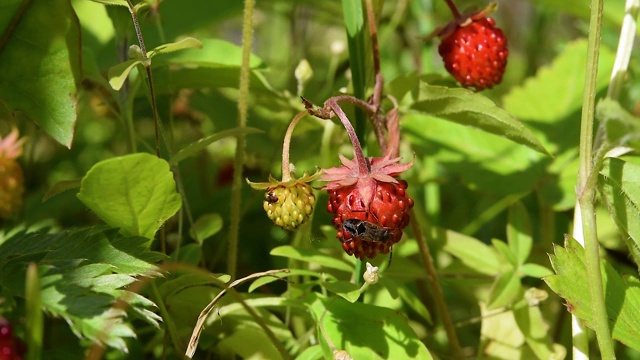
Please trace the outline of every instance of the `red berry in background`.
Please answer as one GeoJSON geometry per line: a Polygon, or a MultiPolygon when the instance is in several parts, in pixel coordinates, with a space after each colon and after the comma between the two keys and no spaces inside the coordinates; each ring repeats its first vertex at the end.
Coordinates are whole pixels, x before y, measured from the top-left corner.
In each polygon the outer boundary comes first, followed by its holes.
{"type": "Polygon", "coordinates": [[[412,164],[398,164],[399,158],[392,159],[388,156],[377,158],[366,158],[367,165],[363,167],[359,166],[356,161],[349,160],[340,156],[343,166],[325,169],[320,179],[330,182],[323,188],[328,191],[329,197],[327,209],[333,216],[333,224],[338,229],[337,238],[341,241],[344,251],[360,259],[373,258],[380,253],[385,254],[389,252],[394,244],[400,241],[402,234],[402,229],[409,224],[409,211],[414,203],[406,192],[407,185],[406,181],[396,179],[398,175],[408,169],[412,164]],[[376,226],[384,228],[389,234],[384,241],[372,241],[364,236],[353,236],[351,232],[344,229],[344,221],[349,219],[363,220],[376,226]]]}
{"type": "Polygon", "coordinates": [[[486,11],[461,17],[454,20],[437,34],[442,38],[438,49],[447,70],[462,86],[479,90],[490,88],[501,82],[507,64],[508,52],[507,40],[502,30],[496,27],[493,19],[485,16],[486,11]]]}
{"type": "Polygon", "coordinates": [[[9,321],[1,317],[0,318],[0,360],[21,360],[24,350],[20,341],[16,338],[13,335],[12,329],[9,321]]]}

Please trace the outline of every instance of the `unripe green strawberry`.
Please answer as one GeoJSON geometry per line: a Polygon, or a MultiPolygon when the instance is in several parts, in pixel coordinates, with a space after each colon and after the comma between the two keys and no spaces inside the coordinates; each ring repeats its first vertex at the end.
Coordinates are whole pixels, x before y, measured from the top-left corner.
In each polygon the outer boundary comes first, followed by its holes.
{"type": "Polygon", "coordinates": [[[261,183],[254,183],[247,180],[251,187],[258,190],[265,190],[265,197],[263,203],[263,207],[269,218],[278,226],[291,231],[297,230],[300,226],[308,221],[311,216],[316,200],[312,187],[308,183],[317,178],[321,174],[317,173],[310,176],[305,172],[302,177],[298,179],[290,173],[288,181],[279,181],[270,176],[269,182],[261,183]]]}
{"type": "Polygon", "coordinates": [[[263,207],[269,217],[276,225],[292,231],[308,221],[313,211],[313,207],[316,200],[311,187],[307,183],[301,182],[296,182],[290,185],[280,185],[267,189],[265,195],[265,199],[263,203],[263,207]]]}
{"type": "Polygon", "coordinates": [[[20,209],[22,205],[22,198],[24,191],[24,180],[22,168],[16,160],[21,155],[24,139],[19,139],[18,130],[14,128],[9,135],[4,138],[0,137],[0,218],[9,218],[16,214],[20,209]]]}

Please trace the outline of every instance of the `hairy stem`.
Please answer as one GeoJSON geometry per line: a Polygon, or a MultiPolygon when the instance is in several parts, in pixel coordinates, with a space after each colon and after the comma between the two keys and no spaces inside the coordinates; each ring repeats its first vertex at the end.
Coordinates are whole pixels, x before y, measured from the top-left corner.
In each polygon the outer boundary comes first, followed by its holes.
{"type": "MultiPolygon", "coordinates": [[[[593,163],[593,131],[597,73],[602,21],[603,0],[591,0],[590,27],[588,45],[587,63],[581,122],[580,139],[580,166],[578,175],[577,194],[582,219],[581,219],[586,255],[586,268],[589,281],[589,294],[591,299],[592,313],[596,335],[601,353],[603,359],[615,359],[615,355],[608,320],[603,289],[603,283],[600,268],[599,245],[597,236],[595,208],[595,181],[589,179],[598,178],[591,174],[594,170],[593,163]]],[[[578,223],[573,226],[580,226],[578,223]]]]}
{"type": "MultiPolygon", "coordinates": [[[[230,219],[230,227],[228,249],[227,272],[233,280],[236,277],[239,233],[242,181],[242,173],[244,165],[244,155],[246,144],[246,139],[244,134],[240,134],[237,139],[232,187],[230,219]]],[[[239,94],[238,105],[238,128],[246,128],[249,95],[250,69],[249,63],[252,38],[253,24],[254,0],[245,0],[243,23],[242,42],[242,60],[240,72],[239,94]]]]}

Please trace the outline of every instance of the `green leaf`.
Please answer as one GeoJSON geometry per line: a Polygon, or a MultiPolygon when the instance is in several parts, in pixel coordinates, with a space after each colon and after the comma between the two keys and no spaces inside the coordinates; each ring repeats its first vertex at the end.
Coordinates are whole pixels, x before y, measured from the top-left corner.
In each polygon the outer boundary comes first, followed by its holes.
{"type": "Polygon", "coordinates": [[[640,139],[640,119],[634,116],[627,111],[616,101],[607,97],[600,100],[596,107],[596,117],[600,123],[604,124],[605,134],[609,147],[624,146],[630,146],[637,150],[640,149],[640,144],[638,140],[640,139]]]}
{"type": "MultiPolygon", "coordinates": [[[[541,68],[534,78],[530,78],[520,87],[516,87],[502,99],[505,109],[520,119],[534,120],[538,122],[553,123],[563,119],[581,108],[582,104],[582,94],[584,90],[585,66],[576,66],[576,64],[586,64],[587,48],[587,39],[579,39],[566,46],[561,54],[555,58],[550,66],[541,68]]],[[[599,57],[598,76],[596,86],[597,91],[604,89],[608,84],[614,60],[614,54],[604,46],[600,48],[599,57]]]]}
{"type": "Polygon", "coordinates": [[[504,242],[500,240],[492,239],[492,244],[504,258],[504,259],[508,261],[512,268],[516,268],[519,264],[515,254],[511,248],[504,242]]]}
{"type": "Polygon", "coordinates": [[[181,205],[181,197],[176,191],[176,186],[167,162],[148,153],[138,153],[105,160],[93,166],[87,173],[83,179],[80,191],[77,196],[81,201],[110,226],[120,228],[124,235],[137,235],[152,239],[155,233],[165,221],[176,213],[181,205]]]}
{"type": "Polygon", "coordinates": [[[608,158],[605,161],[599,177],[599,188],[610,215],[622,233],[622,237],[628,246],[630,251],[637,266],[640,266],[640,165],[617,158],[608,158]]]}
{"type": "Polygon", "coordinates": [[[57,195],[68,190],[80,188],[81,184],[81,179],[75,179],[69,180],[60,181],[51,186],[47,192],[42,199],[43,203],[52,197],[57,195]]]}
{"type": "Polygon", "coordinates": [[[524,126],[521,122],[508,112],[496,106],[494,102],[483,95],[462,88],[449,88],[440,86],[422,85],[421,100],[413,104],[412,109],[424,114],[437,117],[463,125],[477,128],[492,134],[504,137],[514,142],[528,147],[545,155],[549,155],[549,153],[531,131],[524,126]]]}
{"type": "Polygon", "coordinates": [[[77,87],[81,80],[80,27],[69,0],[51,0],[22,2],[25,6],[8,8],[14,13],[6,13],[3,22],[0,47],[0,101],[13,113],[23,113],[33,120],[47,133],[64,146],[71,147],[77,115],[77,87]]]}
{"type": "Polygon", "coordinates": [[[217,141],[230,136],[237,136],[255,133],[262,133],[263,131],[259,129],[248,127],[243,128],[237,128],[225,130],[198,140],[188,145],[184,148],[180,150],[174,155],[173,155],[169,161],[172,166],[187,158],[195,155],[200,151],[204,149],[209,145],[217,141]]]}
{"type": "MultiPolygon", "coordinates": [[[[548,276],[544,279],[552,290],[566,300],[567,309],[592,329],[594,325],[587,272],[585,264],[585,257],[584,250],[580,244],[572,238],[568,238],[565,242],[565,248],[555,246],[554,255],[549,256],[556,275],[548,276]]],[[[601,258],[601,268],[607,313],[613,338],[640,352],[640,281],[636,278],[630,276],[622,278],[614,268],[601,258]]]]}
{"type": "Polygon", "coordinates": [[[40,286],[39,290],[42,307],[47,313],[64,318],[79,336],[126,351],[126,344],[121,337],[133,337],[134,333],[129,326],[122,321],[126,313],[113,307],[114,302],[118,299],[128,302],[131,308],[150,324],[158,324],[158,315],[146,309],[155,307],[154,303],[140,295],[131,293],[124,289],[136,281],[138,276],[156,276],[160,274],[158,268],[151,263],[163,259],[162,255],[145,250],[146,239],[138,237],[121,237],[115,230],[102,227],[68,231],[57,234],[47,234],[43,232],[28,233],[21,231],[8,236],[0,245],[0,286],[4,296],[17,297],[31,296],[25,293],[24,281],[29,263],[37,262],[40,286]],[[105,333],[107,327],[110,331],[105,333]]]}
{"type": "Polygon", "coordinates": [[[323,351],[321,345],[313,345],[309,347],[308,347],[299,354],[295,359],[298,360],[315,360],[322,359],[323,355],[323,351]]]}
{"type": "MultiPolygon", "coordinates": [[[[152,65],[154,76],[154,85],[158,94],[173,93],[182,88],[213,88],[222,87],[237,88],[239,84],[239,77],[242,54],[241,48],[227,41],[202,38],[202,49],[188,49],[154,58],[152,65]]],[[[259,71],[264,67],[262,60],[256,56],[251,55],[250,59],[251,75],[250,83],[253,92],[260,91],[273,95],[274,91],[259,71]]]]}
{"type": "Polygon", "coordinates": [[[188,37],[183,39],[176,42],[164,44],[159,46],[148,52],[148,57],[152,59],[155,55],[162,54],[166,54],[177,51],[188,49],[201,49],[203,46],[202,42],[192,37],[188,37]]]}
{"type": "Polygon", "coordinates": [[[527,343],[538,359],[560,359],[565,356],[556,356],[549,334],[549,325],[546,323],[538,306],[529,306],[523,301],[523,306],[514,306],[513,314],[518,327],[524,336],[527,343]]]}
{"type": "Polygon", "coordinates": [[[202,249],[200,244],[191,243],[186,245],[182,246],[174,252],[171,256],[171,260],[187,264],[194,266],[198,266],[202,257],[202,249]]]}
{"type": "MultiPolygon", "coordinates": [[[[410,326],[405,316],[394,310],[358,302],[350,303],[340,298],[326,298],[319,295],[315,295],[306,300],[309,309],[318,326],[322,326],[333,343],[341,349],[346,351],[355,359],[432,359],[429,352],[410,326]]],[[[324,358],[330,359],[334,356],[322,335],[320,339],[324,352],[324,358]]]]}
{"type": "Polygon", "coordinates": [[[500,261],[494,250],[477,239],[449,230],[442,234],[445,242],[443,246],[444,250],[460,259],[463,264],[480,273],[490,275],[496,275],[500,270],[500,261]]]}
{"type": "Polygon", "coordinates": [[[547,267],[541,265],[530,263],[525,263],[520,268],[520,272],[524,275],[536,278],[542,278],[553,274],[553,271],[547,267]]]}
{"type": "Polygon", "coordinates": [[[106,5],[111,5],[128,7],[128,4],[126,0],[90,0],[92,1],[106,5]]]}
{"type": "Polygon", "coordinates": [[[493,285],[489,296],[487,308],[490,309],[495,309],[513,304],[521,292],[521,287],[520,278],[517,272],[513,269],[501,274],[495,281],[493,285]]]}
{"type": "Polygon", "coordinates": [[[508,243],[511,250],[516,256],[517,263],[516,266],[524,264],[530,254],[533,243],[531,221],[526,209],[522,203],[519,201],[510,206],[508,213],[507,236],[508,243]]]}
{"type": "Polygon", "coordinates": [[[347,272],[353,272],[354,266],[341,259],[331,255],[323,253],[315,249],[303,248],[299,248],[291,246],[281,246],[271,250],[270,254],[276,256],[281,256],[305,262],[318,264],[325,267],[339,270],[347,272]]]}
{"type": "MultiPolygon", "coordinates": [[[[192,66],[197,65],[203,67],[224,69],[229,70],[233,68],[239,68],[242,61],[242,48],[230,42],[218,39],[205,38],[200,40],[190,38],[185,45],[194,45],[193,40],[197,41],[201,46],[197,48],[186,48],[182,51],[173,53],[169,53],[164,56],[154,59],[152,63],[154,67],[158,67],[170,65],[187,65],[192,66]]],[[[249,67],[255,69],[264,67],[263,61],[251,53],[249,67]]],[[[162,46],[174,47],[181,42],[176,43],[176,45],[168,44],[162,46]]]]}
{"type": "Polygon", "coordinates": [[[433,321],[429,312],[424,303],[423,299],[420,298],[406,287],[404,286],[397,287],[397,291],[401,298],[404,304],[408,306],[414,311],[423,319],[425,320],[427,324],[432,325],[433,321]]]}
{"type": "Polygon", "coordinates": [[[216,213],[210,213],[208,214],[204,214],[199,218],[195,222],[190,230],[190,235],[193,239],[197,240],[200,245],[202,245],[202,242],[217,233],[222,229],[223,225],[223,220],[220,214],[216,213]]]}
{"type": "Polygon", "coordinates": [[[163,282],[158,288],[161,295],[164,299],[168,299],[184,291],[184,290],[202,286],[215,287],[219,288],[226,283],[225,278],[216,276],[212,274],[196,273],[190,273],[186,274],[182,274],[172,279],[163,282]]]}
{"type": "Polygon", "coordinates": [[[108,75],[109,83],[114,90],[119,90],[121,89],[129,74],[135,66],[143,64],[143,61],[138,59],[131,59],[113,66],[108,69],[108,75]]]}
{"type": "Polygon", "coordinates": [[[357,285],[353,283],[346,281],[335,281],[331,282],[322,282],[322,286],[326,289],[338,295],[347,301],[353,303],[357,301],[361,294],[357,285]]]}
{"type": "Polygon", "coordinates": [[[501,137],[476,129],[438,118],[417,114],[411,114],[404,117],[401,123],[403,134],[417,151],[433,158],[444,165],[451,175],[459,176],[466,185],[473,189],[484,189],[492,193],[503,195],[519,194],[529,192],[535,185],[544,173],[543,162],[544,157],[539,153],[501,137]]]}

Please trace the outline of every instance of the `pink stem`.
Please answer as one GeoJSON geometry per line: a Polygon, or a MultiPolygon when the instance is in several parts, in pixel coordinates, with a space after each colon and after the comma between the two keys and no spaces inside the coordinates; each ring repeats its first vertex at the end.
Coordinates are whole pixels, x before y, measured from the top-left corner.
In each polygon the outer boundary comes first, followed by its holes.
{"type": "Polygon", "coordinates": [[[290,163],[289,159],[290,149],[290,143],[293,131],[299,120],[309,113],[305,110],[297,114],[291,122],[284,137],[282,155],[282,182],[286,182],[291,180],[290,163]]]}
{"type": "Polygon", "coordinates": [[[330,98],[326,103],[340,119],[348,134],[354,148],[354,160],[358,165],[358,170],[360,174],[369,174],[369,168],[366,160],[362,151],[360,143],[358,139],[355,131],[351,123],[335,99],[336,98],[330,98]]]}

